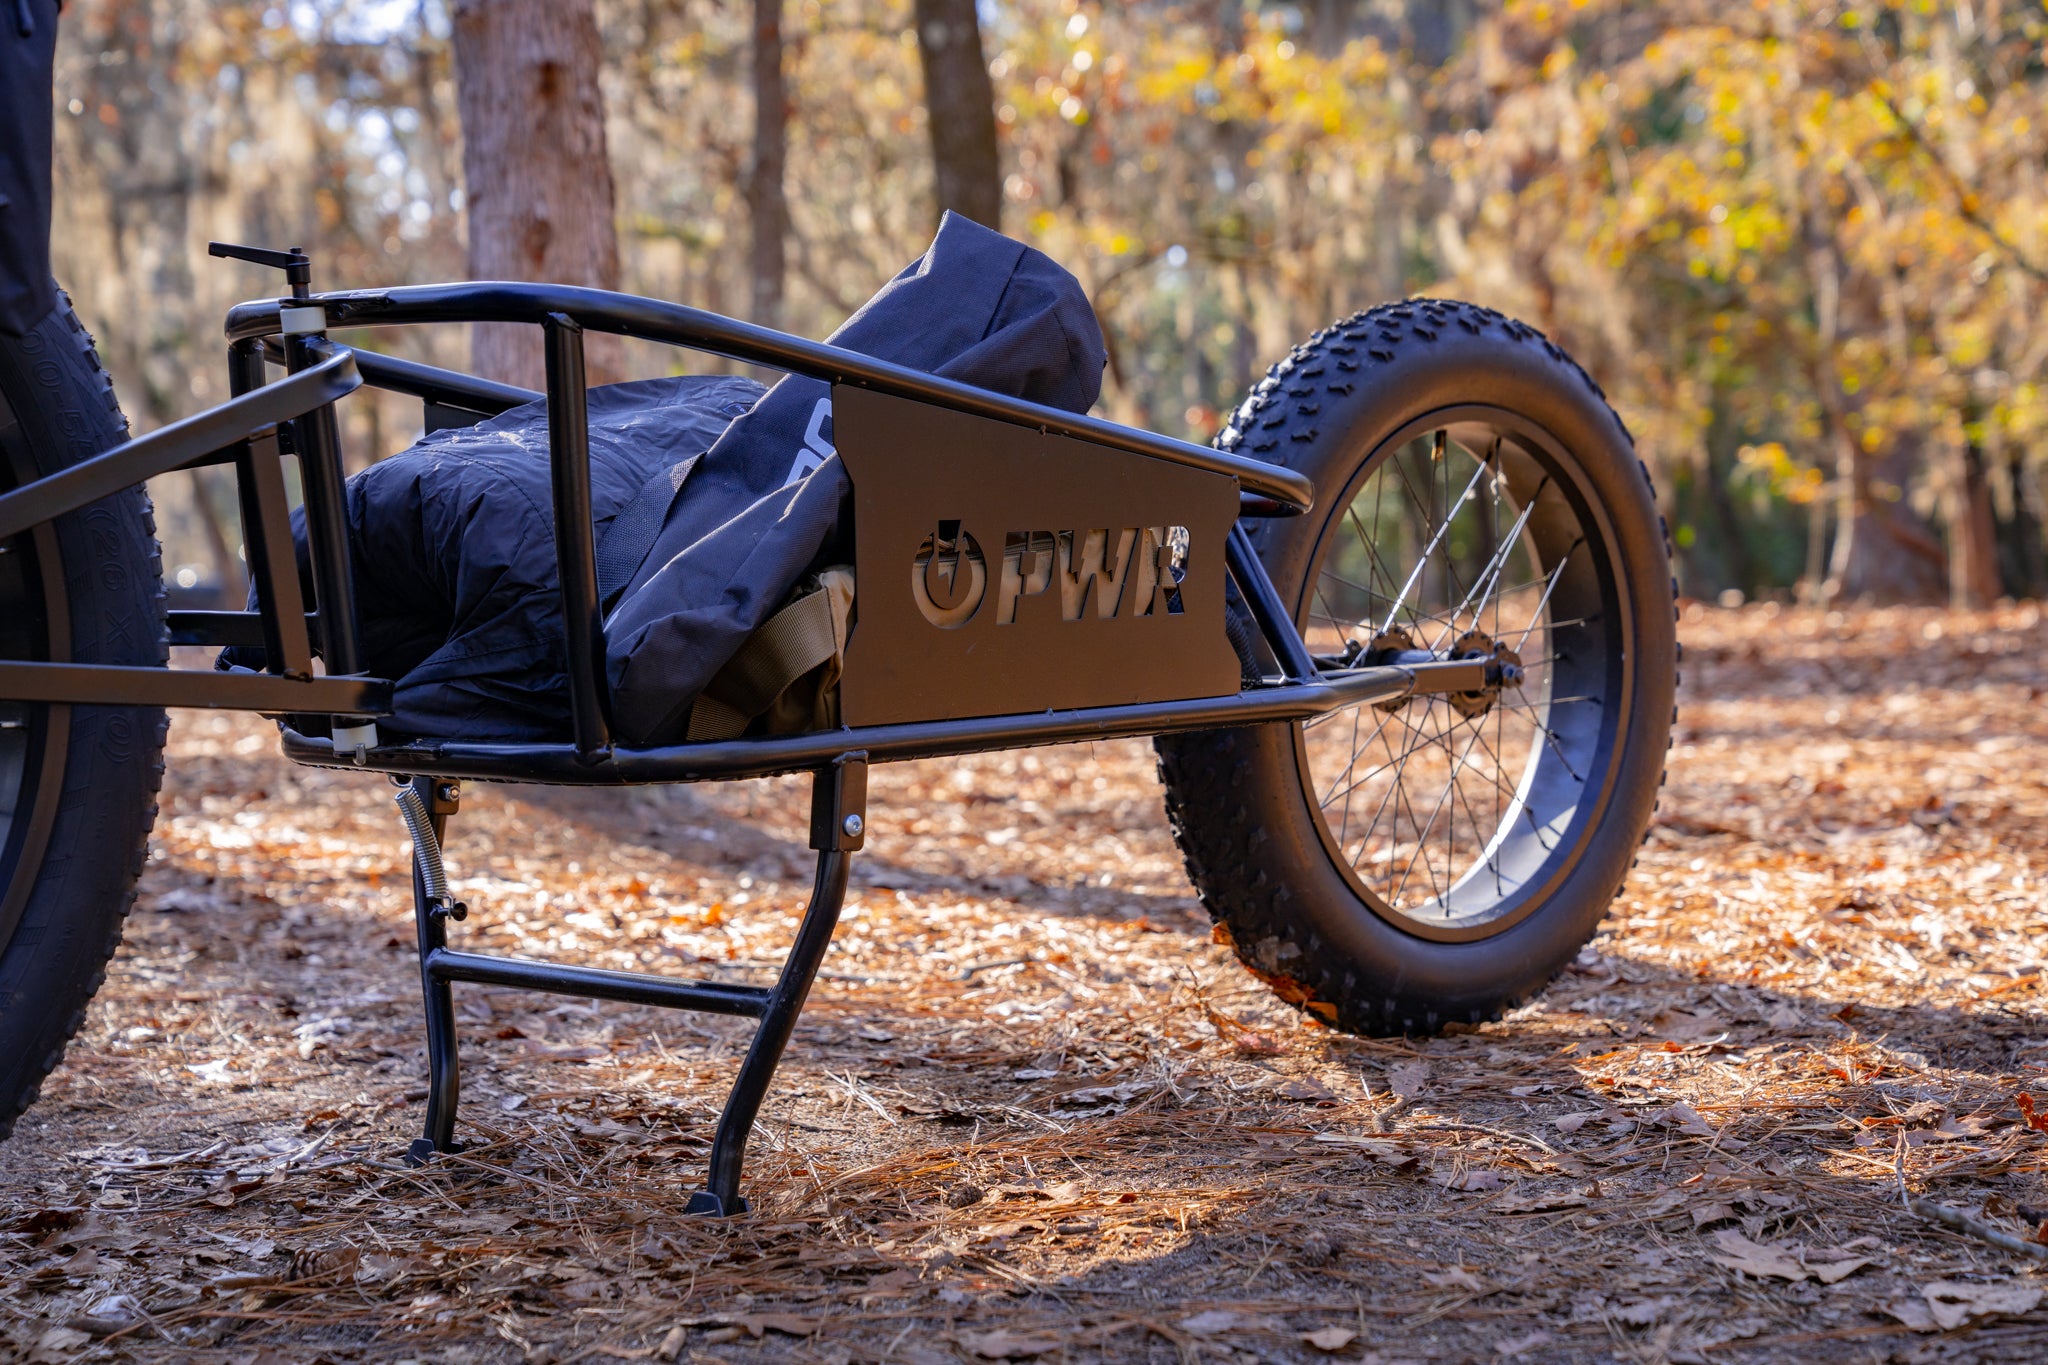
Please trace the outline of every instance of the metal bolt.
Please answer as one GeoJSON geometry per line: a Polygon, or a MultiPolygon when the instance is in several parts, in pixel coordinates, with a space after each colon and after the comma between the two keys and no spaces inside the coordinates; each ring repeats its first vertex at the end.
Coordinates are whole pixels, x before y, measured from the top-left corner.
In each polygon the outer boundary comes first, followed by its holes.
{"type": "Polygon", "coordinates": [[[862,816],[857,813],[851,813],[845,816],[842,826],[846,835],[850,837],[859,837],[864,829],[864,822],[862,816]]]}
{"type": "Polygon", "coordinates": [[[439,799],[446,802],[454,802],[459,800],[460,794],[460,788],[459,783],[450,781],[440,784],[438,791],[439,799]]]}

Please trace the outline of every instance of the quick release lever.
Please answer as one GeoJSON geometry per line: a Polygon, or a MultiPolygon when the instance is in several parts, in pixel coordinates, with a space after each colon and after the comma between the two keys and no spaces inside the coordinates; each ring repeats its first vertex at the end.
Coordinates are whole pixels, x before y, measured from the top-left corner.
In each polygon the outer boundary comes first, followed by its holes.
{"type": "Polygon", "coordinates": [[[295,299],[305,299],[310,291],[310,258],[301,247],[292,247],[284,251],[215,241],[209,243],[208,252],[209,256],[235,259],[258,265],[282,269],[295,299]]]}

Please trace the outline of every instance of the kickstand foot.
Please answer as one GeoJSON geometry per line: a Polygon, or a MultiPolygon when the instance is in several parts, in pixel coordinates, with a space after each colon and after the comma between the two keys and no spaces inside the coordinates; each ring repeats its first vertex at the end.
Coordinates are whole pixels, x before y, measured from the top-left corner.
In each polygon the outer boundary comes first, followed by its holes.
{"type": "Polygon", "coordinates": [[[421,1137],[412,1140],[402,1158],[403,1164],[414,1169],[426,1166],[437,1156],[454,1154],[464,1150],[464,1145],[452,1143],[438,1147],[432,1137],[421,1137]]]}
{"type": "Polygon", "coordinates": [[[744,1197],[735,1195],[731,1204],[726,1203],[720,1196],[708,1190],[699,1190],[691,1195],[684,1209],[685,1215],[699,1215],[718,1218],[737,1215],[748,1211],[748,1202],[744,1197]]]}

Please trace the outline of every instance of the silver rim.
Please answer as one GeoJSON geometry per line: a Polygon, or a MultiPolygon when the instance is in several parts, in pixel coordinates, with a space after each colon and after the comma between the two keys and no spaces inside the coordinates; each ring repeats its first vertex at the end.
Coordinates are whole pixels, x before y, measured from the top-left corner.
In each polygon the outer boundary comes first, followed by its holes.
{"type": "Polygon", "coordinates": [[[1312,654],[1387,662],[1401,649],[1457,658],[1506,651],[1524,670],[1520,685],[1485,694],[1419,696],[1389,708],[1365,706],[1304,722],[1298,729],[1299,768],[1326,847],[1367,905],[1384,918],[1426,938],[1463,939],[1496,933],[1539,904],[1543,890],[1576,862],[1608,775],[1627,685],[1621,584],[1609,550],[1612,543],[1566,452],[1530,425],[1498,411],[1464,409],[1402,432],[1366,463],[1323,534],[1299,617],[1312,654]]]}

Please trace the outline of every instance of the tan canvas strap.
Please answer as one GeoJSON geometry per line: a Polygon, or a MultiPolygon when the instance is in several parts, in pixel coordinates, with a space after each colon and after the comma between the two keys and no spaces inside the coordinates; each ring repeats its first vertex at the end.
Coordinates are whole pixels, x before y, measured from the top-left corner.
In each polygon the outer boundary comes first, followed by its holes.
{"type": "Polygon", "coordinates": [[[793,684],[838,654],[841,647],[833,609],[833,593],[820,589],[790,602],[754,632],[734,657],[718,672],[691,709],[686,736],[689,743],[732,738],[741,735],[753,719],[769,710],[793,684]]]}

